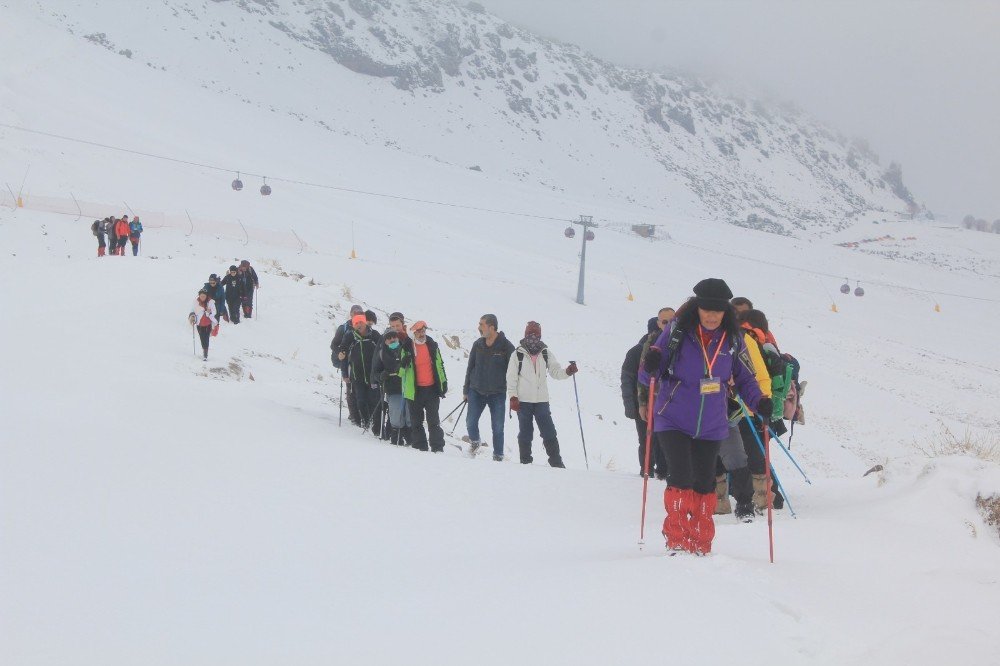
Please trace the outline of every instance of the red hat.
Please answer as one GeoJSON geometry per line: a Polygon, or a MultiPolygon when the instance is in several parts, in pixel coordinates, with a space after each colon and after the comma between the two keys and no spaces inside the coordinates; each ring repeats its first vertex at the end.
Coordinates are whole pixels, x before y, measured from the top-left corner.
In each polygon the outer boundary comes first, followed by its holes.
{"type": "Polygon", "coordinates": [[[525,333],[525,337],[534,336],[540,339],[542,334],[541,327],[539,323],[534,321],[529,321],[526,326],[525,333]]]}
{"type": "Polygon", "coordinates": [[[424,320],[419,320],[415,322],[410,326],[410,331],[414,332],[420,329],[424,329],[428,326],[424,320]]]}
{"type": "Polygon", "coordinates": [[[359,324],[367,324],[367,320],[364,314],[357,314],[352,317],[351,321],[352,327],[356,327],[359,324]]]}

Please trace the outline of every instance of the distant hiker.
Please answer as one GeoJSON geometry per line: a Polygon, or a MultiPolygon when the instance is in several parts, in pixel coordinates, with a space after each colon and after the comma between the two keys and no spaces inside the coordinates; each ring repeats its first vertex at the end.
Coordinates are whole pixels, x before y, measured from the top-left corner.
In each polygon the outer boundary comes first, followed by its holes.
{"type": "Polygon", "coordinates": [[[404,316],[398,312],[393,312],[389,319],[389,326],[383,334],[373,362],[373,372],[381,387],[388,424],[381,434],[382,439],[401,445],[409,442],[409,419],[405,398],[402,391],[400,357],[404,343],[408,341],[404,316]]]}
{"type": "Polygon", "coordinates": [[[108,242],[107,254],[115,255],[117,251],[117,239],[115,229],[117,220],[110,216],[104,219],[104,227],[108,242]]]}
{"type": "Polygon", "coordinates": [[[438,344],[426,334],[427,324],[423,320],[415,322],[410,328],[413,336],[401,354],[402,378],[402,388],[410,413],[412,447],[426,452],[429,444],[431,452],[442,452],[444,447],[444,433],[440,423],[440,401],[446,396],[448,385],[442,357],[438,344]],[[423,425],[426,419],[428,433],[425,433],[423,425]]]}
{"type": "Polygon", "coordinates": [[[214,303],[209,296],[206,290],[202,289],[198,293],[193,309],[189,315],[189,323],[193,326],[197,327],[198,334],[203,348],[203,360],[207,361],[210,337],[213,327],[217,325],[217,321],[214,303]]]}
{"type": "Polygon", "coordinates": [[[105,256],[106,240],[105,222],[101,220],[95,220],[91,226],[92,233],[97,238],[98,244],[97,256],[101,257],[105,256]]]}
{"type": "Polygon", "coordinates": [[[365,430],[372,428],[372,420],[377,410],[379,399],[378,388],[372,388],[374,378],[372,373],[373,357],[381,336],[369,326],[364,314],[356,314],[351,319],[352,330],[344,335],[340,349],[345,355],[341,362],[347,365],[361,426],[365,430]]]}
{"type": "Polygon", "coordinates": [[[254,302],[254,291],[259,288],[259,280],[255,271],[251,266],[248,260],[242,260],[238,268],[238,277],[241,287],[241,300],[243,317],[248,319],[252,317],[252,313],[254,302]]]}
{"type": "Polygon", "coordinates": [[[504,410],[506,406],[506,375],[510,358],[516,348],[498,329],[498,320],[495,314],[485,314],[479,319],[478,329],[481,337],[475,341],[471,350],[463,390],[463,398],[468,401],[466,424],[472,455],[482,444],[479,428],[479,420],[485,408],[489,406],[493,441],[493,460],[503,461],[504,445],[504,410]]]}
{"type": "Polygon", "coordinates": [[[547,376],[551,375],[554,379],[561,380],[567,379],[578,371],[575,362],[571,362],[565,370],[559,365],[553,353],[541,339],[541,325],[531,320],[526,326],[525,335],[509,360],[506,379],[510,410],[517,413],[519,425],[518,441],[521,464],[532,464],[532,444],[535,422],[538,428],[550,467],[565,468],[560,454],[558,438],[551,414],[547,382],[547,376]]]}
{"type": "MultiPolygon", "coordinates": [[[[638,439],[638,454],[640,474],[644,473],[647,425],[648,388],[640,385],[638,381],[638,375],[641,365],[642,353],[653,343],[670,320],[666,319],[661,309],[661,316],[650,318],[647,323],[647,332],[627,353],[621,368],[620,378],[622,399],[626,418],[634,420],[638,439]],[[640,389],[643,389],[643,399],[640,404],[640,389]]],[[[653,438],[651,442],[650,460],[648,474],[664,481],[667,477],[667,466],[665,454],[653,438]]],[[[674,310],[668,308],[671,321],[674,310]]]]}
{"type": "Polygon", "coordinates": [[[119,256],[124,256],[125,246],[127,244],[130,231],[127,214],[115,222],[115,232],[117,245],[116,252],[119,256]]]}
{"type": "Polygon", "coordinates": [[[229,314],[229,321],[234,324],[240,323],[241,300],[241,285],[238,279],[238,270],[236,265],[231,265],[228,270],[227,274],[221,279],[221,284],[225,292],[226,309],[229,314]]]}
{"type": "Polygon", "coordinates": [[[716,507],[715,472],[720,443],[730,435],[726,408],[727,388],[730,378],[746,404],[761,412],[770,413],[773,408],[770,398],[761,395],[730,300],[733,293],[722,279],[709,278],[694,286],[694,295],[680,309],[670,329],[663,331],[646,355],[639,377],[641,383],[648,385],[651,377],[656,379],[654,433],[668,460],[668,483],[664,495],[666,514],[662,530],[669,550],[684,550],[700,555],[710,554],[715,532],[713,515],[716,507]]]}
{"type": "Polygon", "coordinates": [[[143,228],[140,220],[138,216],[135,216],[129,224],[129,237],[132,247],[133,256],[138,256],[139,245],[143,228]]]}
{"type": "Polygon", "coordinates": [[[341,371],[341,379],[347,386],[347,402],[350,422],[357,426],[361,426],[361,419],[351,384],[351,380],[347,358],[349,347],[342,349],[344,343],[353,341],[353,333],[352,318],[358,315],[363,315],[364,311],[360,305],[352,305],[350,309],[350,315],[349,320],[337,327],[331,343],[332,354],[331,359],[334,367],[341,371]]]}
{"type": "Polygon", "coordinates": [[[207,292],[214,302],[215,308],[218,316],[228,322],[229,318],[226,305],[226,293],[217,275],[213,273],[209,276],[208,281],[204,284],[203,289],[207,292]]]}

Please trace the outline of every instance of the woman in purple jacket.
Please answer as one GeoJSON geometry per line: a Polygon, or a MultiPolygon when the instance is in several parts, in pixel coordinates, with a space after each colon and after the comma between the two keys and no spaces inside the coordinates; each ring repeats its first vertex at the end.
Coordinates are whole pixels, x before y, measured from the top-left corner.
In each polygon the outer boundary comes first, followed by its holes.
{"type": "Polygon", "coordinates": [[[731,304],[732,292],[722,279],[708,278],[694,286],[694,295],[678,311],[673,325],[662,333],[649,350],[639,373],[639,382],[649,386],[651,377],[656,379],[653,428],[656,437],[668,460],[668,485],[664,494],[666,513],[663,530],[668,549],[703,555],[710,553],[715,531],[713,516],[717,499],[715,492],[715,466],[720,444],[728,436],[727,397],[731,381],[736,392],[758,413],[771,413],[770,399],[761,393],[731,304]]]}

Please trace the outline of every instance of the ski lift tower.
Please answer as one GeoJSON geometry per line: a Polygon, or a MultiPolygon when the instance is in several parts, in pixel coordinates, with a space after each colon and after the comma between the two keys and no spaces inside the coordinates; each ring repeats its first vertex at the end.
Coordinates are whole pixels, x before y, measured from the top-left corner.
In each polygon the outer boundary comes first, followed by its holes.
{"type": "Polygon", "coordinates": [[[580,215],[580,220],[572,223],[583,226],[582,243],[582,247],[580,257],[580,268],[578,286],[578,290],[576,302],[581,305],[584,305],[585,260],[587,242],[594,240],[595,236],[591,229],[599,226],[592,221],[594,217],[587,215],[580,215]]]}

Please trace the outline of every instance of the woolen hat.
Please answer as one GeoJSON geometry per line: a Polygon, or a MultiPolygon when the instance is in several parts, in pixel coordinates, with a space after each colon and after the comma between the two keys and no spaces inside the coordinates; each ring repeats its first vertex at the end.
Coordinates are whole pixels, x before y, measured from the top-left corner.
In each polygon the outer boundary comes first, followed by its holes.
{"type": "Polygon", "coordinates": [[[653,317],[648,320],[647,325],[647,332],[650,333],[656,332],[660,330],[658,325],[659,321],[659,317],[653,317]]]}
{"type": "Polygon", "coordinates": [[[356,304],[351,306],[350,311],[350,315],[352,316],[360,314],[364,315],[364,309],[359,305],[356,304]]]}
{"type": "Polygon", "coordinates": [[[525,338],[534,335],[535,337],[540,339],[542,334],[541,327],[539,323],[534,321],[529,321],[525,329],[525,338]]]}
{"type": "Polygon", "coordinates": [[[716,278],[707,278],[696,284],[693,291],[697,298],[696,301],[698,307],[704,310],[715,311],[727,311],[730,307],[730,300],[734,295],[724,280],[716,278]]]}

